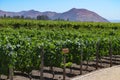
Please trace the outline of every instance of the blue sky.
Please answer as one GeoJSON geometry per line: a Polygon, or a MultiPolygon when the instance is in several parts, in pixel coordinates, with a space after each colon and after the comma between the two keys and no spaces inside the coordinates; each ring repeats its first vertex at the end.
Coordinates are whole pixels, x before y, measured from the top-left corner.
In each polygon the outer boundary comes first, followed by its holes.
{"type": "Polygon", "coordinates": [[[63,12],[67,11],[72,8],[83,8],[93,11],[97,13],[103,17],[109,19],[109,20],[114,19],[114,20],[119,19],[120,21],[120,0],[0,0],[0,10],[10,11],[19,12],[17,11],[28,10],[32,9],[37,10],[42,12],[44,11],[48,11],[63,12]]]}

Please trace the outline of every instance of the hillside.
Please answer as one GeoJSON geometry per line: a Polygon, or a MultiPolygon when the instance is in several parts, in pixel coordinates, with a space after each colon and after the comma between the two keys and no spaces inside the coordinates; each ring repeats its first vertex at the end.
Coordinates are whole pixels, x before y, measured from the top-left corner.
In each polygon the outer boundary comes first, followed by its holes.
{"type": "Polygon", "coordinates": [[[67,11],[62,13],[52,12],[51,11],[41,12],[33,10],[26,11],[16,12],[12,12],[4,11],[0,10],[0,16],[4,16],[5,13],[7,17],[8,16],[12,16],[11,17],[16,16],[19,15],[17,16],[21,16],[35,18],[39,15],[47,15],[50,19],[54,20],[55,19],[62,19],[72,21],[81,21],[85,22],[83,21],[90,22],[110,22],[108,20],[102,17],[96,13],[92,11],[85,9],[79,9],[73,8],[67,11]]]}

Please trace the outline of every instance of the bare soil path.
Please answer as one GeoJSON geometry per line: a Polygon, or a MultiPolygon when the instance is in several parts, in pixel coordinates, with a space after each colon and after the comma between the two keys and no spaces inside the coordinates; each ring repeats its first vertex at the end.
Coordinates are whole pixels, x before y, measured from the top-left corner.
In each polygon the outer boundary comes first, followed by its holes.
{"type": "Polygon", "coordinates": [[[116,66],[108,68],[102,69],[89,73],[85,75],[79,76],[72,79],[70,80],[120,80],[120,65],[118,66],[116,66]]]}

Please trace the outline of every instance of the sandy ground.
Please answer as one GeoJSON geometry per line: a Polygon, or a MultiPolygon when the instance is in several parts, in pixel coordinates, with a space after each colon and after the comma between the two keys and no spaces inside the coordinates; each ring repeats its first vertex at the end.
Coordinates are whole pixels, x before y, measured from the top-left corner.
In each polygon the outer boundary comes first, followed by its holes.
{"type": "Polygon", "coordinates": [[[120,80],[120,64],[119,66],[115,66],[110,68],[101,69],[87,74],[85,75],[80,76],[70,79],[73,80],[120,80]]]}

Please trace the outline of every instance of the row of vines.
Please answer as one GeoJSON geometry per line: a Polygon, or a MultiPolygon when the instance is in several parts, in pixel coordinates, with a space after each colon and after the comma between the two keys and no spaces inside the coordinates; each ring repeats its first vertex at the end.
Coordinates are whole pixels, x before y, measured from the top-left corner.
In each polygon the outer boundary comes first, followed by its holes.
{"type": "MultiPolygon", "coordinates": [[[[26,73],[30,74],[32,70],[39,70],[41,62],[40,60],[41,56],[41,52],[43,48],[44,50],[44,64],[45,66],[56,67],[63,67],[63,59],[62,48],[69,48],[70,52],[66,56],[66,63],[69,63],[65,66],[69,66],[73,63],[80,64],[81,56],[82,53],[82,61],[87,61],[94,60],[96,57],[96,52],[99,52],[99,58],[103,56],[107,56],[109,55],[109,51],[110,49],[112,50],[112,54],[116,55],[120,55],[120,34],[119,32],[120,30],[118,26],[117,29],[114,29],[110,27],[101,29],[99,28],[95,28],[95,27],[87,29],[83,27],[79,28],[79,29],[67,27],[63,28],[59,27],[55,28],[46,27],[37,29],[35,28],[30,29],[22,28],[17,29],[9,28],[8,29],[9,25],[7,28],[1,28],[0,31],[0,75],[3,74],[8,75],[8,70],[9,68],[13,68],[16,71],[26,72],[26,73]]],[[[5,25],[5,23],[0,23],[0,27],[1,26],[5,25]]],[[[11,23],[6,21],[6,24],[11,23]]],[[[104,24],[108,24],[109,26],[109,23],[102,23],[104,24]]],[[[66,25],[65,23],[62,25],[66,25]]],[[[45,24],[47,25],[46,21],[45,24]]],[[[4,19],[3,22],[5,22],[4,19]]],[[[10,25],[11,26],[12,22],[10,25]]]]}
{"type": "Polygon", "coordinates": [[[32,20],[18,19],[0,19],[0,28],[8,27],[17,28],[29,28],[27,29],[36,28],[40,28],[38,29],[47,27],[52,28],[75,28],[73,29],[86,28],[88,29],[93,28],[106,29],[110,28],[116,30],[116,29],[120,29],[120,23],[111,23],[107,22],[109,23],[103,22],[77,22],[63,21],[50,21],[52,20],[48,21],[36,20],[32,20]]]}

